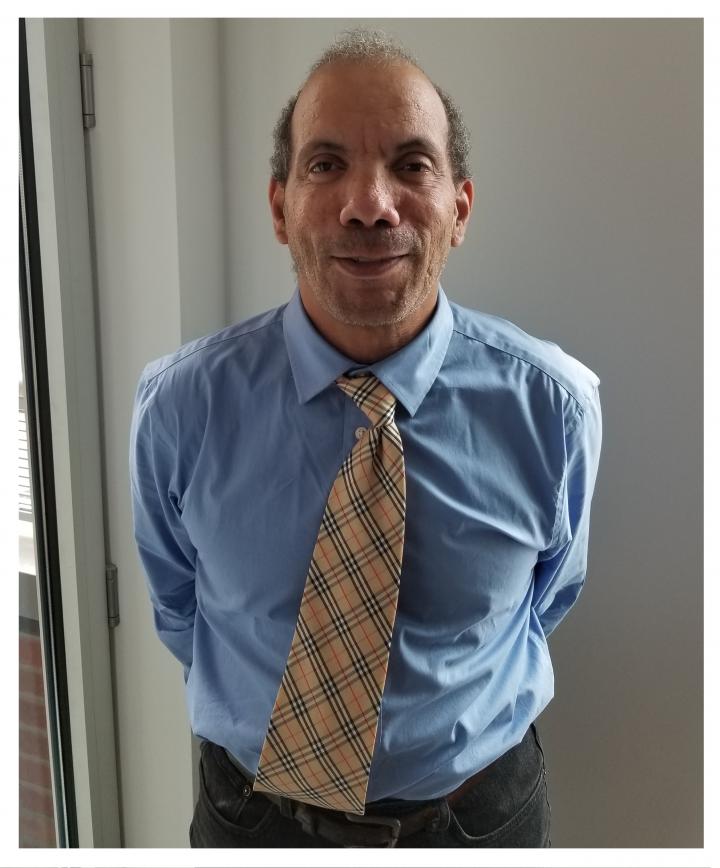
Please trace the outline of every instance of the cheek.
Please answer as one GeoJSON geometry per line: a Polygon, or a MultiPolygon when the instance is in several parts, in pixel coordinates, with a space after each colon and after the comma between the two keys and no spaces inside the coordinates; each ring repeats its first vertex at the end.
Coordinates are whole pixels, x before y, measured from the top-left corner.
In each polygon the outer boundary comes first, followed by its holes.
{"type": "Polygon", "coordinates": [[[286,213],[286,217],[294,235],[298,235],[298,229],[304,224],[303,205],[294,204],[293,207],[288,209],[286,213]]]}
{"type": "Polygon", "coordinates": [[[291,240],[301,244],[307,244],[307,239],[306,232],[307,224],[304,206],[295,204],[286,212],[286,223],[291,240]]]}
{"type": "Polygon", "coordinates": [[[322,238],[327,234],[326,229],[329,225],[328,217],[311,203],[296,203],[290,213],[290,217],[293,227],[293,234],[307,243],[315,243],[318,238],[322,238]]]}
{"type": "Polygon", "coordinates": [[[428,226],[428,232],[430,239],[429,247],[435,252],[439,249],[449,245],[454,224],[454,219],[451,213],[434,214],[434,219],[428,226]]]}
{"type": "Polygon", "coordinates": [[[437,243],[441,243],[451,234],[456,215],[455,198],[450,198],[442,191],[434,191],[421,201],[414,203],[416,207],[410,213],[409,218],[431,242],[433,246],[437,243]]]}

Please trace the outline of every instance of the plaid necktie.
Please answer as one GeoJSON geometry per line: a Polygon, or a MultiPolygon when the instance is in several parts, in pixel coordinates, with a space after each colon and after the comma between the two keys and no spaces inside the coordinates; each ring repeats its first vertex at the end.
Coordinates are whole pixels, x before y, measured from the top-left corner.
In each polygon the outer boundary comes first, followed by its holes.
{"type": "Polygon", "coordinates": [[[290,652],[263,746],[254,787],[320,807],[363,815],[397,603],[405,527],[405,478],[402,442],[394,420],[396,398],[373,376],[338,379],[338,385],[368,417],[373,426],[360,437],[342,465],[329,496],[310,565],[290,652]]]}

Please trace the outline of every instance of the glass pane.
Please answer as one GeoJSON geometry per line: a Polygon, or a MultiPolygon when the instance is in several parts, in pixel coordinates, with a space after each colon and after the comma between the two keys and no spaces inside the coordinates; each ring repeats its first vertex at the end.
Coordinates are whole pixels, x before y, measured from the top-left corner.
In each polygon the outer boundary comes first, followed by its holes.
{"type": "Polygon", "coordinates": [[[47,707],[39,613],[30,462],[28,448],[27,420],[22,360],[20,358],[19,373],[18,441],[19,543],[20,648],[19,653],[19,741],[20,745],[19,768],[19,843],[21,847],[55,847],[57,843],[54,800],[47,717],[47,707]]]}

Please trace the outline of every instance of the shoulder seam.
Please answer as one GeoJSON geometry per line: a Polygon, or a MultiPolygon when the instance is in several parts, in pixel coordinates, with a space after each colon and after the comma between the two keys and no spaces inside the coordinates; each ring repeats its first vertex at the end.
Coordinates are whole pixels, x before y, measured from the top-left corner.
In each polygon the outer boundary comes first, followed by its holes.
{"type": "Polygon", "coordinates": [[[469,335],[457,328],[452,329],[467,339],[477,342],[517,359],[534,368],[539,371],[553,381],[569,395],[576,404],[582,415],[585,410],[584,404],[564,385],[543,368],[531,361],[519,355],[480,338],[469,335]]]}
{"type": "Polygon", "coordinates": [[[209,348],[217,346],[225,342],[236,340],[251,335],[264,329],[277,324],[278,320],[273,321],[244,332],[208,343],[194,349],[169,364],[154,374],[146,382],[146,387],[155,379],[177,364],[185,360],[195,354],[209,348]]]}

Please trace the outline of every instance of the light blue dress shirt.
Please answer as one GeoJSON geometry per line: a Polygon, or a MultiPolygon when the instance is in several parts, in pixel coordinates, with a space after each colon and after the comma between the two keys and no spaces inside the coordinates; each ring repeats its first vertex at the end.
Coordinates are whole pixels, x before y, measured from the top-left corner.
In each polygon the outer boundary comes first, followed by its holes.
{"type": "Polygon", "coordinates": [[[187,699],[193,732],[227,748],[252,773],[256,770],[265,732],[286,662],[318,528],[337,471],[368,419],[333,382],[343,372],[370,369],[398,398],[396,421],[404,444],[407,499],[406,532],[399,601],[367,798],[431,799],[447,793],[516,744],[553,696],[553,673],[546,638],[577,599],[585,578],[590,507],[600,448],[601,422],[597,376],[554,344],[534,338],[507,321],[450,303],[441,288],[433,319],[411,343],[374,365],[358,366],[327,343],[309,321],[297,292],[288,304],[192,343],[145,368],[138,389],[132,426],[131,477],[135,531],[160,638],[185,667],[187,699]]]}

